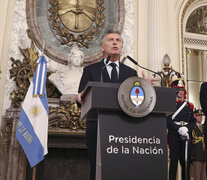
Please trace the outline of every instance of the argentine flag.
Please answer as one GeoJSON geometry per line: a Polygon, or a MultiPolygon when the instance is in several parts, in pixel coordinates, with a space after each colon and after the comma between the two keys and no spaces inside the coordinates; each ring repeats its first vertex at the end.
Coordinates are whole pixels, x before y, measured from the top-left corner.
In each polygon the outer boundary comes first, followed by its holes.
{"type": "Polygon", "coordinates": [[[45,86],[47,70],[47,61],[43,55],[37,61],[38,65],[32,81],[30,85],[23,103],[22,104],[22,108],[19,121],[18,122],[16,132],[16,136],[24,151],[26,155],[32,168],[34,166],[44,159],[44,155],[48,153],[47,147],[48,135],[48,115],[49,113],[48,104],[45,86]]]}

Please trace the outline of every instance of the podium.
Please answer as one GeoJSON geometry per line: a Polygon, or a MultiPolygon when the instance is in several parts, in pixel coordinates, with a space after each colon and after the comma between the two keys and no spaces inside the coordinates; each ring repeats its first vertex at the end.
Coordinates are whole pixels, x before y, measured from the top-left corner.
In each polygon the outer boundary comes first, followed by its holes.
{"type": "Polygon", "coordinates": [[[167,131],[166,118],[166,113],[171,113],[175,112],[176,106],[176,89],[156,87],[155,88],[157,100],[153,111],[145,117],[139,118],[130,117],[122,111],[118,103],[117,96],[119,84],[93,82],[89,82],[85,90],[83,97],[83,102],[81,110],[81,117],[84,117],[91,112],[96,113],[98,122],[97,145],[97,157],[96,176],[96,180],[127,180],[125,179],[136,180],[140,179],[143,180],[166,180],[168,173],[167,131]]]}

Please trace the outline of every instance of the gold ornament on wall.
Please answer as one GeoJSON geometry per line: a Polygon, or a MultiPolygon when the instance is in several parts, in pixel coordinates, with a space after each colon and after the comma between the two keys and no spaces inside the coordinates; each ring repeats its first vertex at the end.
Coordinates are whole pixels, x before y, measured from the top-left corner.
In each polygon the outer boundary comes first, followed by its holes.
{"type": "Polygon", "coordinates": [[[94,38],[94,37],[98,35],[100,31],[99,28],[103,27],[104,14],[103,13],[105,9],[103,5],[105,0],[81,0],[83,1],[75,0],[50,0],[49,2],[51,6],[48,11],[50,12],[49,21],[51,22],[51,26],[56,33],[56,37],[60,40],[62,45],[72,46],[75,42],[79,47],[84,47],[89,48],[89,44],[94,38]]]}
{"type": "Polygon", "coordinates": [[[14,107],[17,108],[21,106],[21,102],[23,101],[31,81],[34,74],[35,69],[37,65],[35,63],[39,57],[39,54],[35,45],[33,41],[32,40],[30,48],[28,48],[24,49],[19,47],[19,48],[21,52],[24,57],[23,61],[17,60],[19,59],[15,60],[12,56],[11,59],[12,63],[10,71],[10,78],[14,80],[15,81],[17,86],[17,90],[12,91],[10,95],[11,100],[14,107]]]}
{"type": "MultiPolygon", "coordinates": [[[[11,92],[10,95],[11,100],[14,108],[18,108],[21,106],[21,102],[24,100],[26,93],[34,75],[35,70],[37,66],[36,62],[40,56],[37,48],[34,42],[33,37],[30,31],[31,30],[27,30],[28,35],[31,40],[31,44],[29,48],[23,48],[19,47],[19,49],[23,56],[24,57],[22,61],[17,59],[17,60],[12,57],[11,58],[12,63],[10,71],[10,79],[13,79],[16,83],[17,89],[11,92]]],[[[60,96],[60,93],[54,85],[48,80],[46,81],[47,91],[47,96],[55,98],[60,96]]],[[[52,73],[51,72],[47,72],[47,76],[48,76],[52,73]]]]}
{"type": "Polygon", "coordinates": [[[61,129],[66,129],[75,130],[84,129],[86,126],[86,120],[80,120],[80,108],[78,108],[75,101],[69,101],[71,102],[63,103],[59,103],[61,104],[57,107],[50,107],[49,126],[49,130],[52,129],[54,130],[52,131],[58,131],[61,129]]]}
{"type": "MultiPolygon", "coordinates": [[[[12,107],[16,108],[20,108],[21,104],[25,97],[31,81],[32,81],[37,64],[36,62],[39,58],[39,53],[37,48],[31,35],[29,29],[28,34],[31,41],[31,47],[23,49],[19,47],[21,52],[24,57],[23,61],[17,59],[11,58],[12,63],[10,71],[10,78],[16,82],[17,89],[11,92],[10,96],[12,103],[12,107]]],[[[60,102],[56,108],[50,107],[49,121],[49,125],[50,129],[56,128],[63,129],[78,130],[86,128],[85,120],[80,120],[80,108],[78,108],[75,101],[69,101],[65,103],[60,102]]],[[[57,99],[60,97],[60,93],[54,85],[47,78],[46,83],[47,97],[50,98],[57,99]]],[[[33,111],[34,115],[40,111],[34,106],[33,111]]],[[[47,72],[47,77],[52,73],[47,72]]]]}

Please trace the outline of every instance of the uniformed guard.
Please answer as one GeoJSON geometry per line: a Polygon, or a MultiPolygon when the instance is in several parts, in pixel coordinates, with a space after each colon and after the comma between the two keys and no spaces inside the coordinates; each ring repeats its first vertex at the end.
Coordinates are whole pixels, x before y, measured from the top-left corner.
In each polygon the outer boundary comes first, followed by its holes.
{"type": "Polygon", "coordinates": [[[192,132],[192,142],[191,157],[192,161],[193,169],[194,180],[206,180],[206,151],[204,139],[204,133],[203,135],[204,129],[204,125],[202,124],[203,116],[204,115],[201,109],[194,110],[194,115],[197,121],[195,126],[192,132]]]}
{"type": "Polygon", "coordinates": [[[191,133],[196,123],[196,119],[194,118],[193,111],[193,105],[187,101],[186,100],[186,96],[185,83],[183,79],[179,78],[177,78],[171,82],[171,87],[174,88],[178,88],[178,91],[176,95],[176,112],[171,115],[167,117],[167,123],[170,154],[169,180],[176,180],[178,161],[178,159],[182,168],[182,180],[190,180],[189,170],[190,164],[190,152],[191,144],[189,140],[191,139],[191,133]]]}

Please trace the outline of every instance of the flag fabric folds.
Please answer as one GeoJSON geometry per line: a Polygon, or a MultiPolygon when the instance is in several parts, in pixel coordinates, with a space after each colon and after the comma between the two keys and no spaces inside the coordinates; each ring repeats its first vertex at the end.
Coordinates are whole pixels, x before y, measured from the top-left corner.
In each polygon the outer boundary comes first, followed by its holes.
{"type": "Polygon", "coordinates": [[[44,159],[44,155],[46,155],[48,151],[47,149],[48,131],[48,117],[49,111],[47,98],[45,84],[46,80],[47,68],[47,61],[43,55],[37,61],[38,65],[36,70],[32,81],[30,85],[23,103],[22,104],[22,108],[19,121],[17,122],[16,136],[24,151],[26,155],[32,168],[34,166],[44,159]]]}

